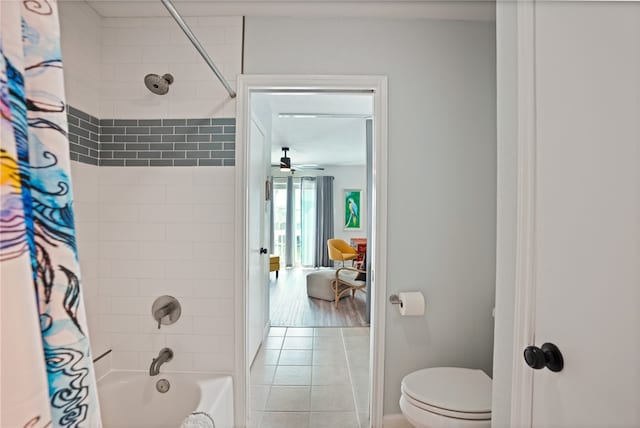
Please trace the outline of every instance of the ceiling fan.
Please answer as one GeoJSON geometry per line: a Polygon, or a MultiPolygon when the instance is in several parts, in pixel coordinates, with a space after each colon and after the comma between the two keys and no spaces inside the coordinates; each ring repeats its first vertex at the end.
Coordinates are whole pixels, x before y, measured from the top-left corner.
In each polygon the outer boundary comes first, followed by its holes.
{"type": "MultiPolygon", "coordinates": [[[[290,151],[289,147],[282,147],[283,155],[280,159],[279,167],[281,171],[285,172],[289,171],[293,173],[297,170],[314,170],[323,171],[324,168],[314,164],[292,165],[291,158],[287,154],[288,151],[290,151]]],[[[272,165],[272,167],[276,167],[279,165],[272,165]]]]}

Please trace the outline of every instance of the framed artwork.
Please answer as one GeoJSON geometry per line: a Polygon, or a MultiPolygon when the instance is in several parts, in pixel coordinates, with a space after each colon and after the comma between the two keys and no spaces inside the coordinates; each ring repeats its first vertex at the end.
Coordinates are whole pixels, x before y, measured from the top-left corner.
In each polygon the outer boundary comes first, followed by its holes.
{"type": "Polygon", "coordinates": [[[361,230],[362,228],[361,222],[362,210],[361,200],[362,190],[360,189],[344,189],[344,230],[361,230]]]}

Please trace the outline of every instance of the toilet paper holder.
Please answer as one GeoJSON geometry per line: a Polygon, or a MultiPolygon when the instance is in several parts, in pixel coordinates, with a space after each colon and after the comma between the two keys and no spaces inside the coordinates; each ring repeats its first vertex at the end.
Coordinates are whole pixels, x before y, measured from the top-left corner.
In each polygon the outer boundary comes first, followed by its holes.
{"type": "Polygon", "coordinates": [[[403,303],[402,301],[397,294],[394,294],[389,296],[389,302],[394,305],[399,304],[402,308],[403,303]]]}

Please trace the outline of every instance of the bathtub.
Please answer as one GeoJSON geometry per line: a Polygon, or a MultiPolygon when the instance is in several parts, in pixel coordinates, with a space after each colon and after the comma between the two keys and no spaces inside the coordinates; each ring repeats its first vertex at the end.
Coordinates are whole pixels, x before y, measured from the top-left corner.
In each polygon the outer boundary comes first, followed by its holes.
{"type": "Polygon", "coordinates": [[[204,411],[214,419],[216,428],[233,428],[233,389],[231,377],[200,373],[161,373],[152,377],[146,372],[124,371],[111,371],[98,381],[98,391],[102,417],[103,428],[179,428],[184,418],[195,411],[204,411]],[[170,384],[169,391],[162,393],[157,391],[156,384],[161,379],[167,379],[170,384]]]}

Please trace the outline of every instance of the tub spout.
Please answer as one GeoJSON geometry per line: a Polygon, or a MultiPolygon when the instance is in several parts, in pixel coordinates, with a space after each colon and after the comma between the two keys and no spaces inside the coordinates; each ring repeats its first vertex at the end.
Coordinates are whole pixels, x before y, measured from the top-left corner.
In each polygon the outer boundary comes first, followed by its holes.
{"type": "Polygon", "coordinates": [[[161,365],[167,362],[172,360],[173,356],[173,351],[169,348],[163,348],[159,353],[158,357],[153,359],[149,369],[149,375],[154,376],[158,375],[160,370],[161,365]]]}

